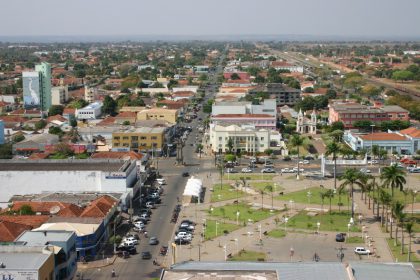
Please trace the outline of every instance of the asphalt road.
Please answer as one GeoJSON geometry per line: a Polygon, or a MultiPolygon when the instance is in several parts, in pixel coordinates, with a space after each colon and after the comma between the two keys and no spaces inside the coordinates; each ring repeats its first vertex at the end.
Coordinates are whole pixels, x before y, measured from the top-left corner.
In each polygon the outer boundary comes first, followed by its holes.
{"type": "MultiPolygon", "coordinates": [[[[146,228],[149,238],[153,236],[157,237],[160,243],[154,246],[148,244],[148,239],[141,235],[140,238],[140,243],[137,247],[137,254],[132,256],[125,260],[117,259],[114,265],[98,269],[93,269],[83,273],[84,279],[146,279],[159,278],[161,273],[161,267],[153,265],[153,259],[158,259],[159,251],[161,246],[168,245],[173,239],[173,234],[176,224],[170,222],[174,208],[178,204],[177,197],[181,197],[188,178],[180,176],[184,172],[188,172],[192,175],[210,171],[200,167],[200,159],[196,157],[195,147],[190,144],[201,143],[201,136],[196,128],[201,122],[197,120],[200,118],[204,119],[205,115],[202,110],[197,113],[197,118],[190,123],[184,125],[193,127],[192,131],[189,135],[183,151],[185,166],[175,166],[176,157],[164,158],[159,158],[159,174],[166,179],[167,184],[164,187],[164,192],[162,196],[162,203],[156,207],[152,212],[151,221],[147,224],[146,228]],[[144,251],[150,251],[153,257],[149,260],[141,260],[141,254],[144,251]],[[116,278],[111,278],[112,269],[115,269],[116,274],[116,278]]],[[[209,75],[209,82],[211,86],[206,89],[206,96],[203,102],[212,97],[217,89],[216,82],[217,76],[223,69],[220,65],[215,72],[209,75]]],[[[133,205],[135,212],[139,207],[139,202],[134,200],[133,205]]],[[[222,56],[219,62],[223,61],[224,56],[222,56]]],[[[178,222],[182,219],[180,215],[178,222]]]]}

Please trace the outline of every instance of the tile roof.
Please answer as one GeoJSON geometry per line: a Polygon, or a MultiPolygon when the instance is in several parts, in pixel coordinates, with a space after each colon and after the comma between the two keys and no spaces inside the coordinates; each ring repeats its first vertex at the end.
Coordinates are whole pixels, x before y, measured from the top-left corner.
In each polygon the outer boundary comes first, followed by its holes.
{"type": "Polygon", "coordinates": [[[143,156],[142,154],[137,153],[133,151],[125,152],[116,152],[109,151],[105,152],[99,152],[92,155],[91,158],[96,159],[122,159],[129,158],[135,160],[139,160],[144,157],[143,156]]]}
{"type": "Polygon", "coordinates": [[[49,155],[49,153],[32,153],[29,157],[28,159],[33,160],[46,159],[49,155]]]}
{"type": "Polygon", "coordinates": [[[418,129],[414,127],[411,127],[400,131],[400,133],[408,135],[414,138],[420,138],[420,129],[418,129]]]}
{"type": "Polygon", "coordinates": [[[47,118],[47,122],[49,122],[56,121],[56,120],[61,122],[65,122],[68,120],[62,116],[58,114],[57,115],[51,116],[47,118]]]}
{"type": "Polygon", "coordinates": [[[81,214],[80,217],[91,217],[96,218],[94,217],[102,218],[106,216],[111,209],[117,202],[118,201],[108,195],[104,195],[95,200],[90,203],[90,205],[85,208],[81,214]]]}
{"type": "Polygon", "coordinates": [[[6,221],[1,221],[0,224],[0,242],[11,242],[15,240],[20,234],[26,230],[31,230],[32,228],[33,227],[17,223],[6,221]]]}
{"type": "Polygon", "coordinates": [[[83,211],[83,209],[76,205],[72,204],[69,205],[69,206],[60,210],[57,214],[57,216],[64,217],[79,217],[83,211]]]}
{"type": "Polygon", "coordinates": [[[61,210],[70,206],[72,204],[68,203],[64,203],[57,201],[44,202],[34,201],[14,201],[11,210],[15,211],[19,211],[23,205],[29,205],[32,209],[35,212],[39,212],[43,214],[49,215],[52,208],[57,206],[61,210]]]}
{"type": "Polygon", "coordinates": [[[50,217],[46,215],[0,215],[0,221],[3,221],[15,223],[23,225],[32,227],[33,228],[38,227],[47,221],[50,217]]]}
{"type": "Polygon", "coordinates": [[[403,136],[399,135],[395,133],[379,132],[381,133],[366,134],[359,137],[366,141],[402,141],[407,140],[407,138],[403,136]]]}
{"type": "Polygon", "coordinates": [[[104,119],[96,124],[98,126],[105,126],[115,124],[116,120],[116,118],[114,117],[108,117],[104,119]]]}
{"type": "Polygon", "coordinates": [[[66,108],[63,110],[63,114],[75,114],[76,110],[75,108],[66,108]]]}

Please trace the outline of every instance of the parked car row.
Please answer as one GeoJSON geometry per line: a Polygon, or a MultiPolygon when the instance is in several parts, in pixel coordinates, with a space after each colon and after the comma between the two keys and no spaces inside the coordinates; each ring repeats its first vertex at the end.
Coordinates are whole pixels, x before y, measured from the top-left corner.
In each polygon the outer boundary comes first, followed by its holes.
{"type": "Polygon", "coordinates": [[[188,244],[192,241],[193,235],[195,228],[196,224],[192,221],[188,220],[183,220],[180,224],[177,232],[175,233],[174,242],[179,245],[188,244]]]}

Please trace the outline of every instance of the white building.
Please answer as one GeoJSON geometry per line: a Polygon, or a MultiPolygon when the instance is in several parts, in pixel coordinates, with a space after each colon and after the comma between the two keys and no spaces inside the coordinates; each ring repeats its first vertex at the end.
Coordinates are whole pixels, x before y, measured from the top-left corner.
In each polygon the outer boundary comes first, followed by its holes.
{"type": "Polygon", "coordinates": [[[84,100],[89,103],[93,103],[95,100],[96,89],[88,87],[89,86],[85,86],[84,100]]]}
{"type": "Polygon", "coordinates": [[[266,129],[257,129],[252,125],[227,125],[227,126],[216,124],[210,124],[210,143],[212,151],[222,153],[229,151],[229,139],[232,139],[232,152],[247,152],[249,153],[262,152],[270,148],[271,134],[273,134],[273,138],[278,139],[279,132],[273,131],[266,129]]]}
{"type": "Polygon", "coordinates": [[[212,106],[212,115],[229,114],[267,114],[272,116],[277,117],[276,99],[265,99],[262,104],[258,105],[253,105],[252,102],[215,102],[212,106]]]}
{"type": "Polygon", "coordinates": [[[303,134],[308,134],[306,133],[312,134],[316,134],[317,132],[317,116],[315,110],[313,110],[312,114],[311,112],[310,119],[306,118],[302,112],[302,110],[300,110],[298,115],[297,117],[296,132],[303,134]]]}
{"type": "Polygon", "coordinates": [[[79,119],[96,119],[101,115],[102,103],[98,102],[94,102],[96,103],[92,103],[85,107],[81,109],[77,109],[76,112],[76,118],[79,119]]]}
{"type": "Polygon", "coordinates": [[[67,102],[69,98],[68,91],[68,86],[67,85],[65,86],[52,87],[51,89],[52,99],[51,104],[54,105],[61,105],[67,102]]]}
{"type": "Polygon", "coordinates": [[[180,87],[174,87],[172,88],[172,92],[175,93],[181,91],[190,91],[195,93],[196,94],[199,88],[199,86],[195,86],[189,85],[188,86],[180,87]]]}

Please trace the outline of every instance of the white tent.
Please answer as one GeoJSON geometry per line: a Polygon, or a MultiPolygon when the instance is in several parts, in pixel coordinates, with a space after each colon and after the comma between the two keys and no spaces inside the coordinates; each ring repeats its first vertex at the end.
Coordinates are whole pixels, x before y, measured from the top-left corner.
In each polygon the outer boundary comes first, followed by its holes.
{"type": "Polygon", "coordinates": [[[183,195],[186,196],[194,196],[199,197],[202,189],[202,180],[194,178],[189,178],[185,187],[183,195]]]}

